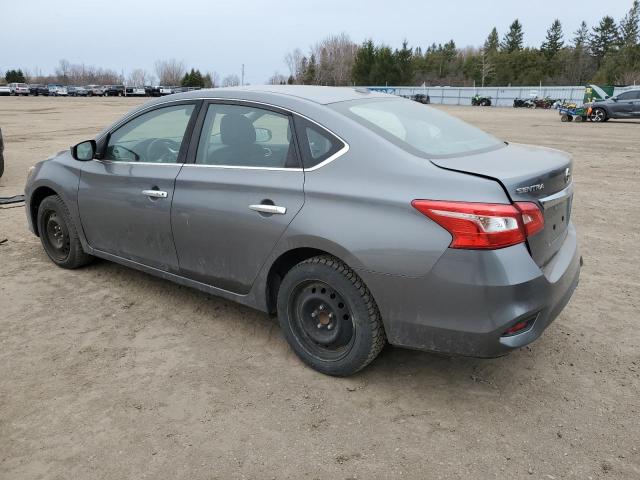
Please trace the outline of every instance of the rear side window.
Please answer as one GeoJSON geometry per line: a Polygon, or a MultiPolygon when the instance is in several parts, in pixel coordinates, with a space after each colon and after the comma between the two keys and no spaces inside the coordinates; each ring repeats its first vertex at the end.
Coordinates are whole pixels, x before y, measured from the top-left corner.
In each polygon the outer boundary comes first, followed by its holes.
{"type": "Polygon", "coordinates": [[[308,169],[314,167],[327,160],[344,148],[345,144],[333,134],[307,120],[297,117],[296,120],[296,129],[299,133],[304,167],[308,169]]]}

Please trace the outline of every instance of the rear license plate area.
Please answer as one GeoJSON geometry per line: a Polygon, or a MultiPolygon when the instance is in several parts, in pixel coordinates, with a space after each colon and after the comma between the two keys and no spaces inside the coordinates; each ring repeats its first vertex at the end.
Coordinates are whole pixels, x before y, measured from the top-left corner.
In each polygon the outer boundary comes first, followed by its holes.
{"type": "Polygon", "coordinates": [[[551,206],[545,208],[544,216],[545,220],[545,229],[547,232],[547,244],[551,245],[557,241],[566,232],[568,224],[570,220],[571,211],[572,195],[563,201],[551,206]]]}

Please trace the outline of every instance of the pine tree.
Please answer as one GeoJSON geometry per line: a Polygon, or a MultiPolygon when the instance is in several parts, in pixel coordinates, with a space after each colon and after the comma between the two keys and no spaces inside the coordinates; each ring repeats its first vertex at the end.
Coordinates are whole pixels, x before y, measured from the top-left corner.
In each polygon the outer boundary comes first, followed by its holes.
{"type": "Polygon", "coordinates": [[[547,29],[546,39],[541,46],[541,50],[547,59],[553,59],[564,46],[563,34],[561,22],[556,18],[548,30],[547,29]]]}
{"type": "Polygon", "coordinates": [[[585,21],[583,20],[578,30],[574,34],[573,43],[575,48],[582,47],[586,46],[589,39],[589,34],[588,27],[585,21]]]}
{"type": "Polygon", "coordinates": [[[309,85],[313,85],[316,80],[316,75],[317,67],[315,55],[312,54],[307,65],[304,75],[304,84],[309,85]]]}
{"type": "Polygon", "coordinates": [[[620,34],[622,45],[627,46],[634,46],[638,44],[639,36],[640,0],[634,0],[631,8],[627,14],[621,22],[620,29],[620,34]]]}
{"type": "Polygon", "coordinates": [[[503,41],[501,44],[501,49],[506,52],[511,53],[517,51],[522,50],[523,46],[523,34],[522,25],[517,18],[511,25],[508,33],[504,35],[503,41]]]}
{"type": "Polygon", "coordinates": [[[202,88],[205,87],[205,79],[202,75],[200,71],[192,68],[191,71],[186,73],[182,79],[181,84],[184,87],[198,87],[202,88]]]}
{"type": "Polygon", "coordinates": [[[496,28],[494,27],[487,38],[484,44],[483,51],[485,54],[489,55],[497,52],[499,48],[499,36],[496,28]]]}
{"type": "Polygon", "coordinates": [[[25,83],[26,81],[25,77],[21,69],[17,69],[19,70],[11,70],[7,71],[5,75],[5,79],[7,83],[25,83]]]}
{"type": "Polygon", "coordinates": [[[414,75],[412,58],[413,54],[413,49],[408,47],[408,42],[404,39],[402,46],[402,50],[395,50],[395,60],[399,73],[399,79],[398,81],[400,85],[409,85],[413,80],[414,75]]]}
{"type": "Polygon", "coordinates": [[[604,16],[597,27],[594,27],[590,40],[589,45],[592,54],[596,59],[599,67],[606,54],[616,50],[620,42],[617,27],[614,19],[609,16],[604,16]]]}
{"type": "Polygon", "coordinates": [[[375,53],[376,49],[372,40],[366,40],[358,49],[354,62],[352,73],[352,80],[357,85],[372,85],[371,74],[375,60],[375,53]]]}

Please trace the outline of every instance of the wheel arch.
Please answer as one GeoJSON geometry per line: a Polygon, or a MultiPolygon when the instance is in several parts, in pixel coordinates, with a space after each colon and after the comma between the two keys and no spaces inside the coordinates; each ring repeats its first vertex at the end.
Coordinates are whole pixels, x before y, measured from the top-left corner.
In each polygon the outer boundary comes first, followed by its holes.
{"type": "Polygon", "coordinates": [[[608,106],[604,105],[597,105],[593,107],[593,110],[597,109],[601,109],[605,114],[605,119],[611,118],[612,116],[611,111],[610,111],[608,106]]]}
{"type": "Polygon", "coordinates": [[[318,248],[310,247],[298,247],[286,251],[279,255],[271,265],[266,277],[265,293],[267,312],[271,314],[276,313],[277,297],[280,285],[283,279],[289,270],[299,263],[310,258],[321,255],[330,255],[339,258],[334,254],[318,248]]]}
{"type": "Polygon", "coordinates": [[[45,185],[41,185],[34,190],[30,197],[29,206],[29,213],[35,235],[39,236],[38,226],[37,222],[37,218],[39,207],[43,200],[48,197],[55,195],[59,195],[59,193],[55,190],[49,186],[45,185]]]}

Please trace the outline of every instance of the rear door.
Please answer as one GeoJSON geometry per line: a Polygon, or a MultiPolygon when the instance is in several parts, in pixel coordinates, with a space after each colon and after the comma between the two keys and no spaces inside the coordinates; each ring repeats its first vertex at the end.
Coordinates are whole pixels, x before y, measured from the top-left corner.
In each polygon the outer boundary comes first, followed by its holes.
{"type": "Polygon", "coordinates": [[[141,114],[119,126],[109,134],[102,159],[84,162],[79,185],[78,202],[83,229],[90,246],[98,250],[166,271],[178,272],[178,263],[173,241],[170,215],[176,177],[182,166],[182,162],[187,150],[187,142],[183,141],[195,121],[196,102],[184,102],[180,104],[159,107],[141,114]]]}
{"type": "Polygon", "coordinates": [[[245,102],[211,102],[202,108],[190,150],[188,161],[177,177],[171,218],[181,274],[197,281],[243,295],[249,291],[260,269],[289,224],[301,208],[304,201],[304,173],[300,164],[291,115],[283,110],[245,102]]]}

